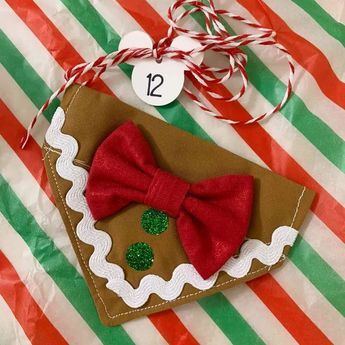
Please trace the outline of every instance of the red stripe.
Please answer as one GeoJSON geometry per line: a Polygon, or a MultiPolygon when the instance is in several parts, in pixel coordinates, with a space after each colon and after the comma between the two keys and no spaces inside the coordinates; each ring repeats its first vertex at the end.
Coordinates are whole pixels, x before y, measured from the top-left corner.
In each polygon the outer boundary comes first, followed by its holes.
{"type": "Polygon", "coordinates": [[[293,336],[299,344],[321,345],[328,344],[333,344],[326,336],[304,313],[288,294],[284,290],[273,277],[269,275],[264,276],[247,283],[249,286],[258,296],[293,336]]]}
{"type": "Polygon", "coordinates": [[[193,345],[198,343],[195,339],[189,332],[177,316],[172,310],[168,310],[157,313],[148,316],[150,320],[169,344],[174,345],[193,345]]]}
{"type": "Polygon", "coordinates": [[[29,340],[34,345],[52,344],[57,345],[63,344],[69,345],[60,333],[48,319],[42,310],[35,301],[11,264],[2,251],[0,251],[0,293],[18,321],[29,340]]]}
{"type": "Polygon", "coordinates": [[[345,84],[334,73],[328,60],[318,48],[295,32],[268,6],[262,0],[258,1],[236,0],[251,13],[261,25],[272,29],[277,32],[276,39],[287,48],[294,59],[314,77],[319,86],[322,91],[328,98],[341,107],[345,109],[345,84]]]}
{"type": "Polygon", "coordinates": [[[28,142],[27,149],[23,150],[20,147],[21,138],[25,135],[26,131],[22,125],[6,106],[4,102],[0,98],[0,135],[5,139],[8,144],[17,155],[32,175],[35,178],[50,200],[54,203],[54,199],[45,171],[42,159],[41,149],[35,140],[31,140],[28,142]]]}
{"type": "MultiPolygon", "coordinates": [[[[27,0],[23,0],[19,3],[15,0],[6,0],[11,7],[37,37],[56,60],[64,69],[68,69],[74,66],[75,64],[85,62],[74,48],[37,5],[33,1],[27,0]],[[30,17],[26,16],[29,11],[30,17]],[[41,29],[45,26],[45,30],[41,29]]],[[[168,337],[186,337],[192,339],[193,337],[186,328],[180,321],[180,326],[175,330],[180,333],[173,334],[173,331],[169,331],[171,324],[170,325],[171,318],[161,314],[160,319],[160,324],[162,328],[164,324],[165,336],[168,337]],[[185,335],[189,333],[189,337],[185,335]]],[[[116,96],[106,85],[102,80],[99,80],[98,84],[93,84],[94,87],[101,91],[103,91],[116,97],[116,96]]],[[[46,185],[44,189],[49,188],[47,180],[45,180],[46,185]]],[[[175,315],[176,319],[179,320],[172,310],[171,314],[175,315]]],[[[22,151],[29,152],[31,148],[22,151]]],[[[17,144],[21,141],[19,138],[17,144]]],[[[4,126],[2,127],[6,128],[9,126],[4,126]]],[[[30,160],[34,160],[32,156],[30,160]]]]}
{"type": "MultiPolygon", "coordinates": [[[[274,171],[310,188],[315,191],[317,195],[312,205],[312,209],[315,213],[327,226],[331,230],[345,243],[345,224],[343,220],[345,217],[345,208],[341,205],[312,177],[265,131],[261,125],[257,124],[253,124],[248,126],[235,126],[233,127],[237,132],[263,161],[274,171]]],[[[147,2],[140,0],[133,0],[129,1],[121,0],[116,1],[157,41],[167,33],[168,25],[152,7],[147,2]],[[137,8],[140,8],[146,16],[138,15],[137,8]]],[[[194,85],[223,116],[226,114],[234,114],[233,119],[244,121],[251,119],[249,113],[237,102],[228,103],[211,99],[196,80],[189,76],[194,85]]],[[[228,89],[221,85],[212,85],[211,90],[226,97],[232,96],[228,89]]]]}

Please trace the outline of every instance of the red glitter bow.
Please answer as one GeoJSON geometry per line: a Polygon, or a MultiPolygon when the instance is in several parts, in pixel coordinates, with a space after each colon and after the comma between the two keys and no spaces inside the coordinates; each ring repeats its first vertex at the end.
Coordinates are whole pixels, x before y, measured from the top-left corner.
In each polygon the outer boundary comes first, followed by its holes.
{"type": "Polygon", "coordinates": [[[87,201],[93,217],[98,220],[117,213],[121,209],[133,202],[146,204],[155,209],[166,212],[170,216],[176,219],[176,227],[183,247],[189,260],[201,276],[206,279],[219,270],[230,257],[234,255],[245,238],[248,228],[252,210],[253,190],[253,176],[228,175],[205,180],[194,184],[189,183],[180,178],[158,168],[150,147],[143,135],[133,122],[126,122],[111,133],[101,144],[96,151],[89,174],[86,192],[87,201]]]}

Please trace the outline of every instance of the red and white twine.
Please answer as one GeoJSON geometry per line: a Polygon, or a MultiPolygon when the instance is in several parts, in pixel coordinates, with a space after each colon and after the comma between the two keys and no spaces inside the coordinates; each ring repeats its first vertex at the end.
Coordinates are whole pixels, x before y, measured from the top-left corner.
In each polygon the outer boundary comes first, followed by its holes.
{"type": "Polygon", "coordinates": [[[184,86],[184,90],[193,101],[209,115],[229,124],[251,124],[265,119],[282,108],[291,94],[294,74],[294,66],[292,58],[287,49],[275,40],[275,32],[270,29],[261,26],[229,11],[215,8],[213,0],[209,0],[209,5],[193,0],[177,0],[168,10],[168,20],[170,25],[166,36],[154,45],[153,49],[145,48],[129,48],[113,52],[107,55],[100,57],[94,61],[77,65],[65,72],[65,82],[59,89],[55,91],[43,105],[28,127],[26,134],[22,140],[21,147],[24,148],[30,136],[31,131],[40,116],[58,95],[75,82],[85,85],[90,84],[97,79],[108,69],[132,59],[143,59],[152,57],[159,61],[163,58],[170,58],[183,62],[191,74],[201,85],[210,98],[227,102],[235,101],[242,97],[248,87],[248,77],[245,69],[247,61],[247,57],[240,47],[251,45],[273,46],[284,54],[287,60],[289,68],[289,74],[286,91],[280,102],[270,110],[247,121],[236,121],[215,113],[204,104],[192,91],[184,86]],[[198,53],[211,51],[224,55],[229,61],[229,65],[225,68],[210,67],[204,64],[197,66],[191,58],[198,53]],[[238,93],[231,97],[225,97],[211,89],[213,84],[222,84],[237,72],[241,75],[242,85],[238,93]],[[239,21],[257,30],[258,34],[245,34],[230,36],[220,20],[220,16],[239,21]],[[207,32],[198,32],[186,29],[178,25],[181,20],[195,13],[203,13],[207,32]],[[202,46],[186,52],[170,47],[171,40],[178,34],[188,36],[200,42],[202,46]],[[94,72],[90,78],[89,74],[90,71],[94,72]],[[179,9],[183,9],[181,13],[177,14],[179,9]],[[187,10],[182,6],[188,6],[187,10]]]}

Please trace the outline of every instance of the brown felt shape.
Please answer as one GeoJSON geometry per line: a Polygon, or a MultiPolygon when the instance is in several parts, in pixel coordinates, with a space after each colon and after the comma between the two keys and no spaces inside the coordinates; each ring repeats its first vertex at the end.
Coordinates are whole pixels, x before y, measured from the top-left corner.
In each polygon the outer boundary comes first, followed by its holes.
{"type": "MultiPolygon", "coordinates": [[[[73,136],[78,141],[79,151],[74,163],[85,168],[90,166],[95,150],[108,134],[121,124],[130,119],[140,127],[151,146],[159,166],[190,182],[196,182],[203,179],[228,174],[249,174],[255,177],[255,193],[253,214],[248,237],[258,239],[266,243],[270,243],[272,232],[278,227],[283,225],[292,226],[296,229],[300,227],[312,201],[314,193],[308,190],[303,193],[304,187],[286,179],[217,146],[159,120],[112,97],[90,89],[74,85],[67,90],[61,105],[67,115],[62,131],[73,136]],[[300,196],[300,204],[296,216],[295,213],[300,196]]],[[[66,194],[71,186],[70,182],[64,180],[56,173],[55,164],[60,152],[44,144],[43,151],[47,173],[56,201],[75,251],[79,260],[102,322],[107,325],[116,325],[134,318],[170,308],[206,296],[265,274],[270,268],[254,259],[250,272],[242,279],[234,279],[221,271],[214,287],[205,291],[200,291],[186,284],[181,295],[174,301],[167,302],[152,294],[144,306],[136,309],[130,308],[112,291],[106,288],[106,280],[95,276],[88,267],[88,260],[94,249],[76,238],[75,227],[82,216],[67,207],[65,201],[66,194]]],[[[113,245],[107,259],[121,266],[124,270],[126,278],[135,288],[146,274],[156,274],[167,280],[171,278],[171,274],[177,265],[188,262],[177,235],[174,219],[169,219],[168,230],[158,236],[146,233],[141,226],[141,216],[148,207],[144,205],[133,204],[114,216],[97,223],[96,227],[111,234],[113,245]],[[137,271],[129,267],[125,257],[128,246],[138,241],[147,242],[153,249],[155,257],[153,265],[147,271],[137,271]]],[[[281,265],[284,257],[272,268],[281,265]]],[[[284,254],[286,255],[290,247],[285,247],[284,254]]]]}

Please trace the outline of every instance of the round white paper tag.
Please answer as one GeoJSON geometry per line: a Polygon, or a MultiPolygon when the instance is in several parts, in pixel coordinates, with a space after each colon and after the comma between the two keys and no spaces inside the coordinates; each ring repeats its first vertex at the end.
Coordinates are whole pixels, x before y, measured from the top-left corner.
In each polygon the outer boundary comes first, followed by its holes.
{"type": "MultiPolygon", "coordinates": [[[[198,41],[191,38],[187,36],[178,36],[173,39],[173,40],[171,44],[172,47],[179,49],[186,52],[191,50],[197,48],[201,47],[201,45],[198,41]]],[[[200,66],[202,62],[204,57],[204,53],[199,53],[195,55],[194,54],[193,59],[194,63],[200,66]]],[[[184,68],[186,71],[186,66],[184,68]]]]}
{"type": "Polygon", "coordinates": [[[159,106],[165,105],[170,103],[178,97],[184,85],[184,65],[176,61],[168,59],[164,59],[159,63],[154,59],[150,58],[139,62],[134,67],[132,75],[132,85],[135,92],[139,98],[150,105],[159,106]]]}
{"type": "MultiPolygon", "coordinates": [[[[178,97],[183,87],[184,81],[184,71],[187,68],[183,62],[163,58],[162,63],[157,63],[152,57],[144,60],[136,59],[132,59],[126,62],[135,66],[132,74],[132,85],[137,96],[150,105],[159,106],[165,105],[170,103],[178,97]]],[[[125,35],[120,42],[119,49],[130,48],[147,48],[152,49],[153,45],[153,41],[147,33],[139,31],[134,31],[125,35]]],[[[201,46],[199,42],[189,37],[183,36],[177,36],[172,41],[171,46],[182,51],[188,51],[201,46]]],[[[192,57],[196,64],[200,65],[204,56],[202,52],[192,57]]]]}
{"type": "MultiPolygon", "coordinates": [[[[119,44],[118,50],[121,50],[127,48],[147,48],[152,49],[153,45],[152,39],[150,37],[146,32],[140,31],[133,31],[124,35],[121,40],[119,44]]],[[[141,61],[139,60],[133,59],[129,59],[126,63],[130,64],[135,65],[141,61]]]]}

